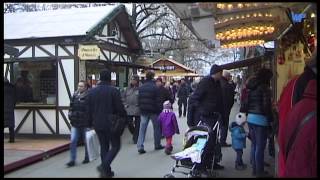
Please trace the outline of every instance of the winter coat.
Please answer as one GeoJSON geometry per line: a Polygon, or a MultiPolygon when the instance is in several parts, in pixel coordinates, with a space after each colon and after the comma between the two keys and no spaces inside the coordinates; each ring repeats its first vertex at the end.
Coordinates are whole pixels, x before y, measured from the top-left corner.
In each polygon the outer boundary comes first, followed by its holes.
{"type": "Polygon", "coordinates": [[[81,95],[79,92],[80,91],[76,91],[73,96],[70,103],[70,107],[68,115],[70,122],[73,127],[89,127],[89,119],[87,99],[88,91],[84,91],[81,95]]]}
{"type": "Polygon", "coordinates": [[[180,86],[177,92],[177,97],[182,100],[186,100],[188,98],[190,91],[187,85],[185,84],[184,84],[180,86]]]}
{"type": "MultiPolygon", "coordinates": [[[[159,94],[159,97],[161,105],[166,101],[169,100],[171,104],[173,100],[169,90],[167,89],[163,86],[161,86],[161,88],[160,86],[158,90],[159,94]]],[[[161,110],[162,112],[162,107],[161,110]]]]}
{"type": "Polygon", "coordinates": [[[124,91],[123,96],[123,102],[128,116],[138,116],[140,115],[140,111],[138,102],[139,88],[137,87],[129,87],[124,91]]]}
{"type": "Polygon", "coordinates": [[[122,102],[121,99],[120,91],[106,82],[102,81],[95,87],[89,90],[88,96],[89,116],[89,123],[90,127],[93,126],[95,130],[101,130],[106,131],[110,133],[111,122],[111,118],[112,114],[115,114],[119,116],[124,117],[126,118],[127,114],[124,107],[122,102]]]}
{"type": "Polygon", "coordinates": [[[252,78],[249,82],[247,86],[248,92],[248,113],[251,114],[256,114],[266,116],[269,121],[272,121],[272,112],[271,95],[271,91],[268,84],[265,84],[259,81],[255,78],[252,78]]]}
{"type": "Polygon", "coordinates": [[[9,127],[15,127],[15,121],[14,110],[16,102],[16,95],[15,86],[12,84],[8,82],[4,82],[4,107],[4,128],[9,127]]]}
{"type": "Polygon", "coordinates": [[[163,110],[158,117],[158,121],[160,122],[161,132],[162,130],[162,135],[166,137],[170,137],[174,135],[175,133],[180,134],[177,121],[174,112],[170,111],[163,110]]]}
{"type": "MultiPolygon", "coordinates": [[[[289,151],[287,159],[285,159],[286,166],[285,167],[285,177],[317,177],[317,125],[317,116],[316,114],[301,128],[292,144],[290,151],[289,151]]],[[[279,144],[279,148],[286,152],[287,150],[286,148],[290,137],[291,137],[294,131],[299,125],[304,118],[309,112],[317,110],[317,84],[316,80],[311,80],[308,84],[302,98],[292,109],[288,114],[285,126],[284,133],[285,142],[284,145],[279,144]]]]}
{"type": "MultiPolygon", "coordinates": [[[[285,141],[284,135],[285,129],[285,125],[287,118],[288,113],[292,108],[292,96],[294,88],[295,85],[298,78],[298,76],[295,76],[294,78],[289,81],[282,91],[280,98],[278,102],[279,117],[279,121],[278,140],[279,146],[284,146],[284,139],[285,141]]],[[[285,165],[284,156],[282,150],[284,149],[280,149],[278,159],[278,175],[279,177],[283,177],[285,172],[285,165]]]]}
{"type": "Polygon", "coordinates": [[[213,116],[213,113],[216,112],[220,113],[222,117],[223,115],[224,109],[222,105],[223,102],[222,97],[222,93],[221,86],[219,81],[214,81],[213,77],[207,76],[202,79],[199,83],[198,87],[197,88],[190,97],[189,100],[188,105],[188,109],[187,122],[188,126],[195,126],[200,120],[201,116],[206,117],[213,116]]]}
{"type": "Polygon", "coordinates": [[[231,135],[232,139],[232,145],[233,149],[237,150],[240,149],[246,148],[246,135],[244,127],[239,125],[235,122],[232,122],[230,126],[231,135]]]}
{"type": "Polygon", "coordinates": [[[146,81],[143,85],[142,84],[139,88],[138,102],[140,109],[141,114],[158,114],[161,112],[162,108],[162,103],[161,103],[159,90],[154,81],[148,80],[150,81],[146,81]]]}
{"type": "Polygon", "coordinates": [[[225,113],[224,117],[229,117],[230,112],[232,107],[234,103],[235,87],[236,86],[232,83],[228,82],[228,80],[223,77],[222,77],[220,81],[222,89],[223,102],[224,106],[224,113],[225,113]]]}

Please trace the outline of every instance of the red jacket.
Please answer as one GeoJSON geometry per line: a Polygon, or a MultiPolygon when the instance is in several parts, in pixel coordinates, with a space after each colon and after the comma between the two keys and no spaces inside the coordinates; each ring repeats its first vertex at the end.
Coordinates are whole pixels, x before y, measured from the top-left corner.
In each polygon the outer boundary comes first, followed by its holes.
{"type": "MultiPolygon", "coordinates": [[[[287,159],[285,159],[285,177],[317,177],[317,129],[316,114],[303,127],[298,133],[289,153],[287,159]]],[[[310,80],[305,90],[303,95],[303,99],[296,104],[294,106],[288,114],[287,119],[285,123],[284,136],[284,145],[283,152],[286,152],[286,146],[295,129],[299,126],[300,123],[307,114],[312,111],[316,111],[317,101],[316,99],[317,95],[317,89],[316,80],[310,80]]]]}
{"type": "Polygon", "coordinates": [[[278,174],[279,178],[284,176],[285,168],[284,154],[283,150],[284,144],[284,133],[285,125],[288,113],[292,108],[292,103],[293,91],[297,80],[299,76],[294,76],[296,77],[292,78],[284,88],[278,102],[279,118],[278,137],[279,150],[278,163],[278,174]]]}

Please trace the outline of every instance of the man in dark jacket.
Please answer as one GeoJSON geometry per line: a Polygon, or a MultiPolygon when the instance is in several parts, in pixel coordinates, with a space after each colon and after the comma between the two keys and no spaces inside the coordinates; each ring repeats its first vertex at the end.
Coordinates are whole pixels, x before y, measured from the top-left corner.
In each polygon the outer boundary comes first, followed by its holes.
{"type": "MultiPolygon", "coordinates": [[[[223,114],[223,109],[222,102],[223,104],[221,86],[219,81],[222,75],[222,71],[221,67],[217,65],[212,65],[210,72],[210,76],[205,77],[200,81],[198,86],[194,93],[190,96],[189,101],[187,120],[187,123],[189,127],[197,125],[200,120],[204,123],[206,123],[211,129],[218,120],[221,125],[221,118],[218,118],[216,114],[217,112],[221,117],[223,114]]],[[[217,163],[222,160],[221,148],[220,144],[216,142],[215,132],[209,139],[208,154],[204,155],[204,159],[208,160],[213,158],[214,154],[214,169],[221,169],[225,168],[217,163]]],[[[207,160],[207,164],[211,164],[211,162],[207,160]]]]}
{"type": "Polygon", "coordinates": [[[101,149],[100,154],[101,154],[102,168],[98,168],[102,177],[110,177],[115,176],[113,172],[110,165],[120,149],[121,142],[120,141],[120,135],[111,133],[111,119],[112,113],[126,119],[127,114],[121,99],[120,92],[115,87],[111,86],[111,72],[107,69],[105,69],[100,72],[100,83],[94,88],[90,90],[88,95],[89,117],[89,123],[95,130],[99,139],[101,149]],[[110,142],[111,144],[111,150],[110,147],[110,142]]]}
{"type": "Polygon", "coordinates": [[[137,145],[138,150],[139,154],[142,154],[146,152],[143,145],[145,138],[147,128],[150,118],[151,120],[153,125],[154,133],[154,145],[156,150],[159,150],[164,148],[165,147],[161,145],[161,137],[160,124],[157,120],[157,118],[160,113],[162,109],[162,105],[161,103],[159,90],[153,80],[154,76],[155,75],[153,71],[148,71],[146,74],[146,80],[144,84],[139,87],[139,92],[138,101],[140,109],[141,116],[139,133],[137,145]]]}
{"type": "Polygon", "coordinates": [[[250,79],[247,86],[248,90],[248,114],[247,118],[249,129],[249,135],[252,143],[251,150],[252,165],[253,169],[253,174],[259,177],[269,176],[267,172],[264,171],[264,150],[267,142],[268,134],[268,128],[270,124],[273,119],[272,114],[271,94],[270,85],[270,81],[272,77],[272,72],[268,69],[262,68],[257,72],[256,77],[250,79]]]}
{"type": "Polygon", "coordinates": [[[232,82],[230,72],[226,71],[223,71],[223,75],[220,81],[222,89],[223,100],[224,108],[224,112],[223,119],[221,127],[221,138],[220,142],[222,147],[230,147],[231,145],[226,143],[227,136],[228,132],[229,122],[229,117],[232,107],[234,103],[235,88],[235,84],[232,82]]]}
{"type": "Polygon", "coordinates": [[[4,81],[4,128],[9,128],[9,143],[14,143],[15,137],[14,129],[15,125],[14,106],[15,108],[16,100],[16,95],[15,86],[12,84],[5,78],[4,81]]]}
{"type": "Polygon", "coordinates": [[[184,118],[186,116],[187,104],[187,99],[189,95],[190,91],[186,84],[184,79],[181,79],[181,84],[179,88],[177,94],[178,99],[179,97],[178,101],[179,111],[179,117],[181,117],[182,113],[182,104],[184,108],[183,114],[184,118]]]}
{"type": "MultiPolygon", "coordinates": [[[[161,79],[160,77],[156,79],[156,85],[159,89],[159,94],[160,102],[162,105],[165,101],[169,100],[171,104],[173,102],[173,98],[172,95],[171,95],[169,90],[164,87],[164,82],[163,84],[162,77],[161,79]]],[[[162,107],[161,105],[161,112],[163,108],[162,107]]]]}

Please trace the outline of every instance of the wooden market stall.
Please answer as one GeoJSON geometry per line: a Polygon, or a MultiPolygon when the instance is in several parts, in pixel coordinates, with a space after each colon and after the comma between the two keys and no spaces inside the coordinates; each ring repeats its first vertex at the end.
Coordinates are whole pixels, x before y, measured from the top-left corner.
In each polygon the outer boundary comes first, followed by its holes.
{"type": "MultiPolygon", "coordinates": [[[[169,81],[172,79],[177,79],[193,77],[199,77],[200,75],[196,73],[196,71],[172,59],[168,58],[161,58],[157,60],[153,62],[152,62],[150,66],[159,70],[155,70],[155,77],[160,77],[164,79],[162,80],[169,81]]],[[[142,76],[145,76],[145,74],[142,74],[142,76]]]]}
{"type": "Polygon", "coordinates": [[[86,80],[92,82],[93,87],[99,76],[100,70],[107,67],[112,71],[112,79],[117,87],[122,87],[128,84],[128,77],[137,72],[137,69],[144,68],[144,66],[138,66],[134,63],[136,58],[140,55],[142,46],[135,30],[132,25],[128,14],[124,5],[110,6],[87,8],[66,9],[36,12],[25,12],[8,14],[4,14],[4,43],[19,50],[18,55],[13,58],[6,54],[4,56],[4,72],[7,72],[7,78],[20,89],[18,95],[19,99],[15,109],[16,133],[36,135],[42,134],[49,135],[66,135],[70,133],[70,124],[68,118],[68,112],[70,99],[80,80],[86,80]]]}

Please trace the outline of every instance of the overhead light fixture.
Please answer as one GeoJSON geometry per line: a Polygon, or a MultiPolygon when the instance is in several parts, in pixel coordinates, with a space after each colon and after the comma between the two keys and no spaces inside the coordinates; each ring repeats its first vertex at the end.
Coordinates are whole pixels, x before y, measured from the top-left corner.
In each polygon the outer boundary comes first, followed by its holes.
{"type": "Polygon", "coordinates": [[[314,18],[316,17],[315,13],[311,13],[311,16],[309,17],[314,18]]]}

